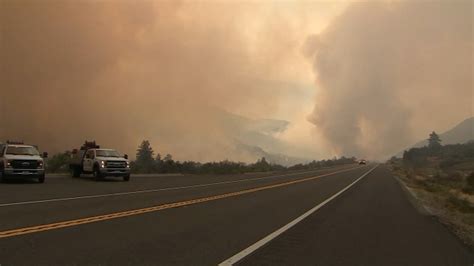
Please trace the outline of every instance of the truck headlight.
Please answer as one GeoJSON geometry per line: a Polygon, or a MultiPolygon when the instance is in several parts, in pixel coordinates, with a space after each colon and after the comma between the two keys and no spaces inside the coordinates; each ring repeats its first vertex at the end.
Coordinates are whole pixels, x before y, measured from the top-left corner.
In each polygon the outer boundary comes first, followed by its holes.
{"type": "Polygon", "coordinates": [[[42,169],[44,167],[44,163],[41,159],[40,161],[39,159],[37,168],[42,169]]]}
{"type": "Polygon", "coordinates": [[[7,160],[6,159],[5,166],[7,168],[12,168],[11,162],[13,161],[7,160]]]}
{"type": "Polygon", "coordinates": [[[105,168],[106,165],[106,161],[102,161],[100,162],[101,164],[101,168],[105,168]]]}
{"type": "Polygon", "coordinates": [[[126,164],[126,168],[130,168],[130,162],[127,161],[126,164]]]}

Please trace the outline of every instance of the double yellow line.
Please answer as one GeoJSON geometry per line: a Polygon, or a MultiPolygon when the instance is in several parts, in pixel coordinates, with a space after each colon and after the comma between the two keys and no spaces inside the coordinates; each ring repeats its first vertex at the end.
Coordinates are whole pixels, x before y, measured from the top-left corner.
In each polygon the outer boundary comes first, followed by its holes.
{"type": "Polygon", "coordinates": [[[131,216],[163,210],[186,206],[206,202],[232,197],[280,187],[291,185],[316,179],[321,177],[328,176],[357,169],[362,167],[355,167],[353,168],[347,169],[326,174],[281,183],[248,189],[240,191],[222,194],[218,195],[195,199],[159,205],[150,207],[131,210],[102,215],[95,216],[65,221],[28,227],[21,228],[3,231],[0,232],[0,238],[6,238],[21,235],[45,231],[91,223],[124,217],[131,216]]]}

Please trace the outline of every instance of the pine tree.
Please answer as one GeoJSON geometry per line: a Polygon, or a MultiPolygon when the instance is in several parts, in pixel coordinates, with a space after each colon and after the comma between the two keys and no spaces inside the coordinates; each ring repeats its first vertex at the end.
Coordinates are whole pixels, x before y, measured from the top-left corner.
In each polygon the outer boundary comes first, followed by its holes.
{"type": "Polygon", "coordinates": [[[429,136],[428,143],[428,145],[429,149],[433,150],[437,150],[442,146],[441,144],[441,140],[438,135],[434,130],[429,136]]]}
{"type": "Polygon", "coordinates": [[[164,158],[163,160],[166,162],[170,162],[173,161],[172,155],[171,154],[167,154],[164,158]]]}
{"type": "Polygon", "coordinates": [[[154,163],[154,152],[149,141],[147,140],[142,141],[142,142],[137,150],[135,163],[137,168],[137,171],[145,173],[149,173],[153,171],[154,163]]]}

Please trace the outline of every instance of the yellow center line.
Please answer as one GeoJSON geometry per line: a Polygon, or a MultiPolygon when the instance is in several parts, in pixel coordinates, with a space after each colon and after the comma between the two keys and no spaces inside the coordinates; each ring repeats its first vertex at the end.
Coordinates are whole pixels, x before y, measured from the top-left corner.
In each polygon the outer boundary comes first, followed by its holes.
{"type": "Polygon", "coordinates": [[[27,227],[8,230],[0,232],[0,238],[6,238],[21,235],[69,227],[108,220],[118,218],[137,215],[169,209],[185,206],[227,198],[256,192],[290,185],[308,181],[327,176],[350,171],[364,167],[364,166],[360,167],[356,167],[316,176],[294,180],[276,184],[259,187],[233,192],[201,198],[194,199],[178,202],[170,203],[149,207],[101,215],[53,223],[27,227]]]}

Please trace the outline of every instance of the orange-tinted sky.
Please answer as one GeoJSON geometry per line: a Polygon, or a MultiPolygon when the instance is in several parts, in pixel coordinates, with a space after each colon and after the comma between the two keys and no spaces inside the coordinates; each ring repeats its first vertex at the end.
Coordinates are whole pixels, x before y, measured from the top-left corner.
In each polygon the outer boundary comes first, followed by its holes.
{"type": "Polygon", "coordinates": [[[431,130],[444,130],[472,114],[472,55],[472,11],[472,4],[468,1],[455,4],[388,2],[368,2],[351,4],[344,1],[225,1],[1,1],[1,120],[0,139],[22,139],[54,152],[74,148],[86,139],[94,139],[103,144],[133,154],[140,140],[149,139],[158,152],[174,154],[178,159],[209,160],[230,159],[248,161],[256,159],[254,154],[235,145],[241,141],[242,126],[229,121],[228,112],[252,119],[272,118],[290,121],[288,128],[268,136],[281,145],[274,152],[309,158],[329,157],[335,155],[386,156],[424,137],[431,130]],[[389,145],[382,143],[394,133],[398,139],[389,145]],[[444,109],[433,119],[432,113],[444,109]]]}

